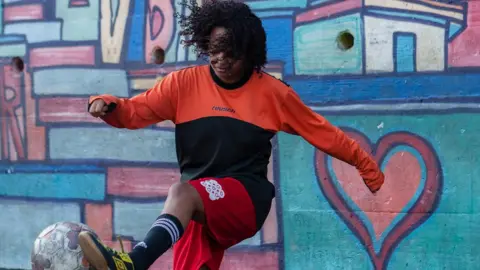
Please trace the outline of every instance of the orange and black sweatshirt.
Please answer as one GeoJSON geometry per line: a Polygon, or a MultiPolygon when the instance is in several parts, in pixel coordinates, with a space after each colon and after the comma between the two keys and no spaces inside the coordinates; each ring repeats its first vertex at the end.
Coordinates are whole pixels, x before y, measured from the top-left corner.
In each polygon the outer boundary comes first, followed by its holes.
{"type": "Polygon", "coordinates": [[[181,174],[181,180],[186,181],[206,177],[232,177],[237,179],[244,185],[254,204],[257,212],[257,225],[261,228],[270,209],[272,199],[275,195],[274,187],[267,179],[267,168],[272,150],[271,139],[279,131],[300,136],[320,150],[357,168],[368,187],[373,191],[378,190],[383,183],[384,177],[375,161],[353,140],[303,103],[295,91],[284,82],[264,72],[247,74],[236,84],[226,84],[217,77],[209,65],[181,69],[168,74],[152,88],[143,93],[131,98],[119,98],[109,95],[91,96],[89,104],[96,99],[103,99],[109,106],[109,113],[101,118],[108,124],[116,128],[139,129],[168,119],[175,123],[176,152],[181,174]]]}

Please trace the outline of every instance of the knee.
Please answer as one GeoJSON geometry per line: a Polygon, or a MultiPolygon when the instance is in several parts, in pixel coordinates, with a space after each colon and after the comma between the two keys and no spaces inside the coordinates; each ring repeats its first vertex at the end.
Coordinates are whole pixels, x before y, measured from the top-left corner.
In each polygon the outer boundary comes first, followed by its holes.
{"type": "Polygon", "coordinates": [[[180,183],[176,183],[172,185],[169,189],[168,193],[168,197],[175,199],[188,200],[188,199],[192,200],[196,200],[200,197],[194,187],[187,183],[181,182],[180,183]]]}

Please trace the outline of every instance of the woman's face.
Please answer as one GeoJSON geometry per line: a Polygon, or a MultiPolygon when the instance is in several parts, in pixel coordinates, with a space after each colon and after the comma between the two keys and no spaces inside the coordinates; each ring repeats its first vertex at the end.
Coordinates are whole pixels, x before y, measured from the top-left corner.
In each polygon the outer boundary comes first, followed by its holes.
{"type": "MultiPolygon", "coordinates": [[[[245,69],[244,60],[238,59],[234,59],[228,52],[222,51],[218,51],[212,50],[209,54],[210,65],[213,69],[215,73],[220,79],[226,83],[236,83],[241,79],[244,74],[245,69]]],[[[223,27],[215,27],[212,31],[210,37],[210,44],[214,44],[221,43],[227,34],[227,30],[223,27]]]]}

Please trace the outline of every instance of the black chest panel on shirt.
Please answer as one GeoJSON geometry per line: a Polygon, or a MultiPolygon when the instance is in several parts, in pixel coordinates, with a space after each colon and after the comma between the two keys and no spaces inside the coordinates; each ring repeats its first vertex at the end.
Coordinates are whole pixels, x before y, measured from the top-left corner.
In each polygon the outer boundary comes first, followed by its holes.
{"type": "Polygon", "coordinates": [[[257,225],[262,226],[270,209],[271,201],[275,194],[274,185],[267,179],[268,166],[272,149],[271,140],[275,134],[252,124],[233,118],[220,116],[210,116],[182,123],[176,126],[176,136],[177,156],[183,181],[209,177],[231,177],[239,180],[245,187],[255,206],[257,214],[257,225]]]}

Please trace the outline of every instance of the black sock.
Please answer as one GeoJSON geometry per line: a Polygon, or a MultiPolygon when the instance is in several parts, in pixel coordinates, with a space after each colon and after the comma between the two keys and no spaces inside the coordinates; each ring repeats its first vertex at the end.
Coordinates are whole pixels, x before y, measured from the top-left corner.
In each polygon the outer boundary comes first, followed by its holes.
{"type": "Polygon", "coordinates": [[[174,216],[167,214],[162,214],[156,220],[148,232],[143,242],[138,243],[129,254],[134,264],[135,270],[146,270],[182,236],[184,230],[180,221],[174,216]]]}

